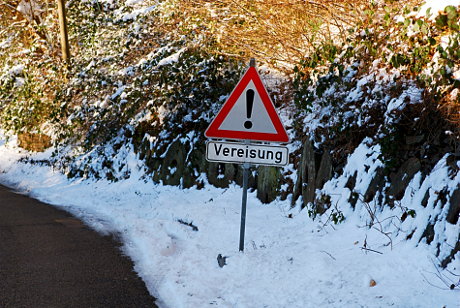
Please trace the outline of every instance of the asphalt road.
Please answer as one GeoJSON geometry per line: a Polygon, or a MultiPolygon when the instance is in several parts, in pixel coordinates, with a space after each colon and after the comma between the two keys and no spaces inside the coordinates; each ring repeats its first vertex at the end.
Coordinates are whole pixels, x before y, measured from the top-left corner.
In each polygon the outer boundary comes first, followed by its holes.
{"type": "Polygon", "coordinates": [[[0,185],[0,308],[31,307],[35,308],[74,307],[121,307],[156,307],[154,300],[149,294],[144,283],[133,270],[132,261],[121,253],[119,245],[112,237],[102,236],[88,228],[70,214],[22,195],[13,193],[0,185]]]}

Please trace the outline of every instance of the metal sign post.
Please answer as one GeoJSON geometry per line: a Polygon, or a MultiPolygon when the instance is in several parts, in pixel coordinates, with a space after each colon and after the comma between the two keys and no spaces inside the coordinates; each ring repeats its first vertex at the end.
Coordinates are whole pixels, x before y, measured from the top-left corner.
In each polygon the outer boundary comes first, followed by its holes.
{"type": "Polygon", "coordinates": [[[243,165],[243,185],[242,204],[241,219],[240,232],[240,236],[239,251],[243,252],[244,250],[245,227],[246,217],[247,195],[247,194],[249,175],[250,164],[246,163],[244,164],[243,165]]]}
{"type": "MultiPolygon", "coordinates": [[[[244,250],[245,226],[246,220],[247,196],[248,182],[249,178],[249,174],[250,164],[248,163],[244,163],[243,166],[243,183],[242,206],[241,215],[240,234],[239,251],[241,252],[245,251],[244,250]]],[[[251,57],[249,66],[251,67],[255,67],[255,59],[251,57]]],[[[244,140],[246,145],[250,143],[249,140],[244,140]]]]}
{"type": "MultiPolygon", "coordinates": [[[[243,166],[243,184],[242,205],[241,215],[240,236],[239,251],[242,252],[244,251],[245,225],[246,221],[247,194],[248,185],[249,177],[249,171],[251,166],[250,163],[244,163],[243,166]]],[[[245,139],[244,144],[248,145],[251,141],[245,139]]],[[[251,66],[253,63],[253,61],[251,61],[251,66]]]]}
{"type": "MultiPolygon", "coordinates": [[[[272,101],[255,67],[255,61],[253,57],[246,72],[205,132],[205,137],[216,139],[206,142],[206,159],[211,162],[237,163],[243,165],[243,188],[240,233],[239,251],[244,252],[245,230],[249,173],[251,165],[262,165],[282,167],[289,163],[289,150],[286,146],[275,145],[271,143],[289,143],[289,138],[272,101]]],[[[218,257],[219,267],[226,263],[220,253],[218,257]]]]}

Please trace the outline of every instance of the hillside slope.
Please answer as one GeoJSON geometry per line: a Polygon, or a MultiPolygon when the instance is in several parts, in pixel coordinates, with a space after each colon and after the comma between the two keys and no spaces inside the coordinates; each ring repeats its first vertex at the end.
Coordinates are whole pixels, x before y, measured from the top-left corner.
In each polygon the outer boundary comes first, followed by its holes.
{"type": "MultiPolygon", "coordinates": [[[[251,21],[263,16],[257,7],[234,7],[206,5],[187,12],[187,6],[194,2],[139,0],[117,1],[106,0],[69,1],[67,5],[74,58],[68,72],[58,61],[59,51],[41,32],[42,27],[53,31],[54,6],[46,1],[37,1],[42,7],[40,23],[30,21],[25,14],[15,10],[20,1],[6,7],[16,20],[0,33],[1,62],[0,85],[0,121],[3,157],[0,161],[3,180],[57,204],[68,203],[71,210],[84,216],[93,227],[122,233],[127,244],[125,248],[134,258],[144,279],[150,281],[150,291],[173,306],[183,303],[197,305],[205,299],[224,305],[254,306],[250,295],[260,284],[241,297],[214,290],[209,298],[201,294],[196,300],[183,297],[178,302],[172,297],[184,275],[185,294],[198,294],[191,282],[198,278],[192,263],[205,266],[218,247],[236,261],[228,268],[235,270],[236,264],[258,268],[267,280],[280,278],[288,286],[291,273],[304,273],[300,265],[309,262],[303,251],[314,250],[317,257],[332,250],[347,261],[335,263],[335,280],[309,280],[327,294],[327,281],[342,287],[354,277],[340,270],[340,266],[349,267],[355,257],[366,264],[365,271],[369,271],[377,261],[367,254],[383,255],[380,274],[390,284],[391,257],[398,259],[398,269],[409,265],[418,277],[405,272],[395,276],[422,289],[414,302],[391,295],[395,289],[385,286],[385,303],[366,301],[363,295],[357,302],[340,292],[348,304],[361,304],[367,307],[383,307],[393,304],[399,307],[428,307],[444,296],[432,290],[433,286],[458,293],[460,261],[460,10],[457,1],[446,2],[447,8],[435,4],[398,6],[389,1],[350,7],[350,13],[334,26],[318,19],[308,25],[316,36],[306,36],[301,52],[275,45],[269,53],[265,42],[254,53],[264,54],[258,68],[291,138],[289,165],[284,168],[253,166],[249,182],[257,216],[253,234],[260,228],[278,240],[261,235],[254,236],[252,254],[247,258],[231,254],[232,246],[219,242],[219,232],[230,241],[231,235],[221,227],[238,208],[238,187],[242,182],[242,170],[238,165],[209,163],[205,159],[204,131],[234,87],[247,65],[247,52],[238,53],[241,45],[219,42],[226,34],[215,23],[218,16],[253,36],[257,28],[251,21]],[[75,196],[70,183],[90,183],[96,187],[82,203],[56,195],[56,189],[63,189],[75,196]],[[177,265],[184,261],[185,268],[176,275],[173,267],[165,266],[166,283],[156,276],[146,255],[162,264],[172,255],[177,265]],[[316,243],[329,239],[340,247],[337,251],[324,242],[313,248],[303,242],[302,234],[318,231],[322,236],[308,238],[316,243]],[[198,223],[202,237],[176,228],[178,219],[190,225],[198,223]],[[54,145],[43,154],[21,152],[19,156],[10,148],[18,145],[35,150],[49,145],[54,145]],[[303,255],[295,270],[286,270],[283,258],[295,260],[297,255],[303,255]],[[268,216],[282,231],[276,232],[263,229],[268,216]],[[259,257],[280,271],[263,269],[255,260],[259,257]],[[144,237],[156,232],[165,236],[154,236],[162,244],[156,245],[144,237]],[[187,205],[178,205],[168,199],[168,194],[177,195],[187,205]],[[96,188],[110,190],[116,197],[101,196],[96,188]],[[351,234],[346,243],[339,243],[342,232],[351,234]],[[165,221],[154,227],[148,225],[158,217],[165,221]],[[162,252],[171,242],[177,251],[162,252]],[[117,189],[137,200],[130,203],[117,189]],[[280,238],[287,234],[292,234],[285,244],[280,238]],[[207,218],[220,211],[215,221],[207,218]],[[159,203],[153,205],[149,198],[157,198],[159,203]],[[155,214],[139,204],[148,204],[155,214]],[[135,227],[135,220],[142,221],[143,226],[135,227]],[[135,236],[140,234],[143,239],[136,243],[135,236]],[[120,210],[110,209],[112,201],[120,210]],[[418,250],[428,262],[417,257],[418,250]],[[279,255],[284,249],[292,255],[279,255]],[[200,246],[207,239],[213,244],[200,246]],[[222,207],[210,209],[209,203],[222,207]],[[189,261],[185,254],[195,255],[189,261]],[[28,166],[37,173],[28,173],[28,166]],[[431,301],[430,292],[437,294],[431,301]]],[[[277,307],[293,303],[301,308],[304,301],[294,300],[296,293],[308,296],[300,287],[291,292],[287,288],[277,307]]],[[[215,272],[215,279],[230,279],[228,288],[234,292],[238,283],[231,277],[215,272]]],[[[445,302],[454,306],[456,293],[449,293],[445,302]]],[[[325,306],[328,298],[318,293],[317,304],[325,306]]],[[[325,271],[330,261],[317,265],[325,271]]],[[[238,272],[249,283],[255,279],[238,272]]],[[[296,275],[294,285],[305,281],[296,275]]],[[[416,288],[406,287],[401,292],[411,292],[416,288]]],[[[270,25],[275,33],[277,24],[272,20],[270,25]]],[[[356,266],[351,272],[363,274],[356,266]]]]}

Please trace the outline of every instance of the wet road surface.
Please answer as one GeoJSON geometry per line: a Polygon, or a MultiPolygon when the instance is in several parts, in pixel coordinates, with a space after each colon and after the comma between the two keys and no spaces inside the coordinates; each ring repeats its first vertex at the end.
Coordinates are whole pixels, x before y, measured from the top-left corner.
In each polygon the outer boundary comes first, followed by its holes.
{"type": "Polygon", "coordinates": [[[133,270],[133,262],[119,251],[119,244],[112,237],[103,236],[91,230],[70,214],[22,195],[14,193],[0,185],[0,308],[30,307],[39,308],[67,307],[123,307],[155,307],[154,298],[149,295],[144,283],[133,270]]]}

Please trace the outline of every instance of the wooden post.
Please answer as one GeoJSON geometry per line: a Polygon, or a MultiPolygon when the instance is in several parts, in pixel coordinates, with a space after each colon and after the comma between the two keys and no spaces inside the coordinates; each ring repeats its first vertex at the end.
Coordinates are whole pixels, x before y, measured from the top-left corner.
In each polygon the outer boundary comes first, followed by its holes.
{"type": "Polygon", "coordinates": [[[62,56],[63,60],[68,64],[70,63],[70,52],[68,38],[68,34],[66,17],[65,6],[65,0],[57,0],[58,6],[59,23],[60,27],[60,37],[62,56]]]}

